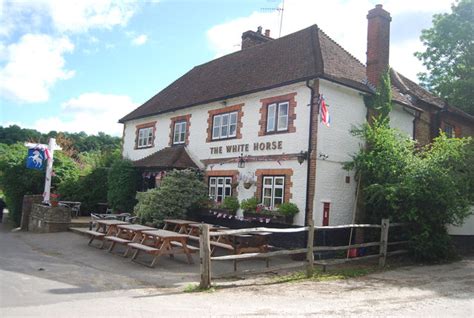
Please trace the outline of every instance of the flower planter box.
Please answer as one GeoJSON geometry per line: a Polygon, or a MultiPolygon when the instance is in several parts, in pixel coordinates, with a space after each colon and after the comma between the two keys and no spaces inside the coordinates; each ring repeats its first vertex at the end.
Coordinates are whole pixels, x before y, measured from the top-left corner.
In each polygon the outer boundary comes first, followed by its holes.
{"type": "Polygon", "coordinates": [[[244,217],[249,218],[261,218],[266,219],[270,218],[271,220],[271,222],[282,223],[287,223],[284,215],[270,214],[262,213],[250,212],[244,211],[244,217]]]}

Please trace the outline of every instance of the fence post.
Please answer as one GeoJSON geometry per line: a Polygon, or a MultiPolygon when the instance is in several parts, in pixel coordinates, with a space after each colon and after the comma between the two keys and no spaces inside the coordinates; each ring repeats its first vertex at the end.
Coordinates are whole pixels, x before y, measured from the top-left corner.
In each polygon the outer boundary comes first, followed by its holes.
{"type": "Polygon", "coordinates": [[[387,248],[389,229],[389,219],[382,219],[381,226],[380,248],[379,255],[379,267],[384,267],[385,265],[387,253],[387,248]]]}
{"type": "Polygon", "coordinates": [[[313,273],[314,259],[314,253],[313,249],[314,241],[314,222],[311,218],[308,222],[309,227],[308,231],[307,252],[307,262],[306,275],[307,277],[311,277],[313,273]]]}
{"type": "Polygon", "coordinates": [[[200,247],[200,267],[201,275],[200,284],[200,288],[206,289],[211,287],[211,262],[210,258],[211,256],[210,245],[209,228],[209,224],[201,224],[200,227],[200,235],[199,239],[200,247]]]}

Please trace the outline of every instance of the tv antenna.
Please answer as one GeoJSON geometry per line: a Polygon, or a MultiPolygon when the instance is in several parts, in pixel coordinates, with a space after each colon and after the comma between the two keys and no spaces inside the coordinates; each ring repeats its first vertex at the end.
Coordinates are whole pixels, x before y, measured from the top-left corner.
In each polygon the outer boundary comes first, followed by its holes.
{"type": "MultiPolygon", "coordinates": [[[[266,12],[272,12],[277,11],[280,15],[279,35],[279,37],[281,37],[282,25],[283,21],[284,9],[285,0],[282,1],[282,5],[281,7],[265,8],[261,8],[261,11],[266,12]]],[[[271,0],[267,0],[269,1],[271,0]]]]}

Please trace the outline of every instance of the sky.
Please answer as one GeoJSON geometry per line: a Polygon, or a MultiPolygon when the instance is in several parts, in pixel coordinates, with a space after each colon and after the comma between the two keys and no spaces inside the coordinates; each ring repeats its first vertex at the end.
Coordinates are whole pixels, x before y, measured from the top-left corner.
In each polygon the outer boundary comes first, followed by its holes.
{"type": "Polygon", "coordinates": [[[94,134],[100,131],[117,136],[122,135],[122,125],[117,121],[195,66],[240,49],[241,33],[248,30],[256,30],[258,26],[271,30],[271,37],[277,38],[285,35],[315,24],[365,65],[367,30],[367,12],[379,3],[392,15],[390,61],[392,67],[412,80],[417,80],[416,74],[424,70],[423,65],[412,55],[424,48],[419,39],[421,30],[432,27],[432,14],[449,12],[453,0],[287,0],[189,0],[122,1],[102,0],[0,0],[0,126],[16,125],[45,132],[53,130],[94,134]]]}

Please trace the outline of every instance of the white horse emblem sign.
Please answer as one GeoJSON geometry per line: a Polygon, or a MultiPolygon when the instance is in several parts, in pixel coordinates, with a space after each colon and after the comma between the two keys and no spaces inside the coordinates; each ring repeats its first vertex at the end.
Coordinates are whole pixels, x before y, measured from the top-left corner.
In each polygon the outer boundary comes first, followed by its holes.
{"type": "Polygon", "coordinates": [[[45,159],[45,154],[44,150],[36,148],[32,148],[34,149],[28,149],[28,153],[27,162],[26,164],[27,168],[32,169],[42,170],[44,165],[45,159]]]}

